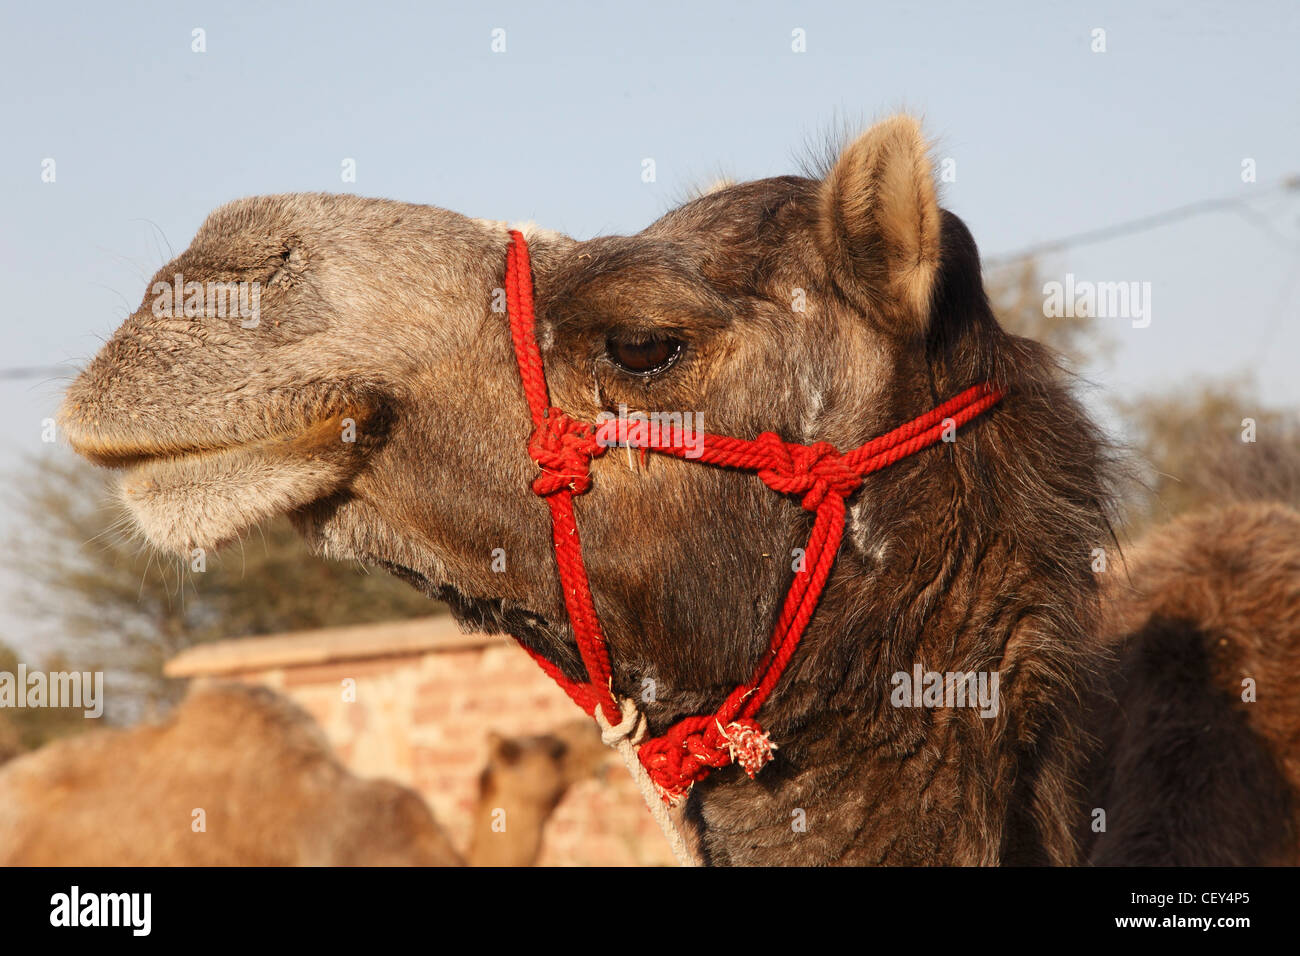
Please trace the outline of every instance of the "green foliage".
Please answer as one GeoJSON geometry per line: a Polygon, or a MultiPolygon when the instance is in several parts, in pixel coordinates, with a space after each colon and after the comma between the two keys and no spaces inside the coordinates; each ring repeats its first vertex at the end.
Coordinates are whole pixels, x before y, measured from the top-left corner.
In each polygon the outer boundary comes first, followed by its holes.
{"type": "Polygon", "coordinates": [[[1300,508],[1300,414],[1264,406],[1248,377],[1202,382],[1172,392],[1116,400],[1133,446],[1146,471],[1146,493],[1136,503],[1128,525],[1133,533],[1184,512],[1217,504],[1250,500],[1280,501],[1300,508]],[[1249,433],[1247,419],[1254,421],[1253,436],[1249,433]]]}
{"type": "MultiPolygon", "coordinates": [[[[1300,414],[1265,406],[1249,376],[1206,380],[1173,391],[1136,396],[1110,395],[1110,405],[1119,417],[1128,453],[1126,465],[1138,480],[1123,485],[1123,531],[1131,537],[1187,511],[1242,500],[1276,500],[1300,507],[1300,414]],[[1246,418],[1255,421],[1255,442],[1242,441],[1246,418]]],[[[1044,277],[1032,259],[990,270],[985,284],[998,321],[1008,330],[1041,341],[1065,357],[1067,367],[1081,372],[1111,356],[1116,340],[1095,320],[1086,316],[1050,317],[1043,315],[1044,277]]]]}
{"type": "Polygon", "coordinates": [[[1044,314],[1044,278],[1035,259],[1026,259],[989,270],[985,277],[985,287],[993,310],[1003,328],[1014,333],[1043,343],[1065,357],[1068,366],[1077,372],[1110,356],[1115,346],[1115,340],[1097,320],[1081,315],[1053,317],[1044,314]]]}
{"type": "MultiPolygon", "coordinates": [[[[38,708],[0,708],[0,763],[25,751],[34,749],[54,739],[86,730],[93,722],[85,718],[83,709],[42,707],[38,708]]],[[[17,673],[20,658],[12,649],[0,643],[0,672],[17,673]]],[[[43,670],[65,670],[58,658],[41,664],[43,670]]],[[[35,666],[28,661],[29,668],[35,666]]]]}

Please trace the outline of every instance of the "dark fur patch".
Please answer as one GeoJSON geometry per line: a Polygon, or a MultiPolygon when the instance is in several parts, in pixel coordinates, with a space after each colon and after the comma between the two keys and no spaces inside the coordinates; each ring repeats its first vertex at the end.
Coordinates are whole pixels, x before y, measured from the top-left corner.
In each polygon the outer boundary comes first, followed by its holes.
{"type": "Polygon", "coordinates": [[[1208,648],[1216,637],[1205,634],[1195,622],[1154,616],[1128,641],[1110,683],[1115,703],[1097,715],[1097,728],[1106,742],[1096,761],[1090,796],[1092,806],[1106,811],[1106,832],[1092,834],[1087,860],[1097,865],[1182,866],[1258,865],[1291,862],[1296,835],[1292,824],[1292,795],[1270,752],[1248,726],[1242,702],[1217,689],[1208,648]]]}

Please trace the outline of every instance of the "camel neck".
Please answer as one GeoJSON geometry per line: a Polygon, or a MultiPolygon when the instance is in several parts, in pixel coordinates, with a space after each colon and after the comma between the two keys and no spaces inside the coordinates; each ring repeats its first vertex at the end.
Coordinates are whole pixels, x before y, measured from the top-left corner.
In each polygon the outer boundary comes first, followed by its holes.
{"type": "Polygon", "coordinates": [[[491,806],[492,801],[482,801],[475,815],[474,835],[465,857],[470,866],[520,867],[534,865],[541,852],[542,833],[551,809],[532,805],[525,801],[511,801],[505,806],[491,806]]]}
{"type": "Polygon", "coordinates": [[[750,780],[734,769],[701,784],[686,815],[698,832],[709,863],[717,865],[989,865],[1002,862],[1014,768],[1010,757],[978,743],[979,732],[966,720],[937,718],[942,725],[919,738],[862,748],[863,713],[830,714],[803,731],[797,743],[787,744],[769,779],[750,780]]]}
{"type": "MultiPolygon", "coordinates": [[[[804,641],[760,717],[777,747],[776,758],[752,780],[733,767],[697,784],[687,808],[708,862],[721,864],[970,865],[1077,862],[1081,764],[1093,747],[1082,711],[1107,660],[1095,637],[1099,607],[1096,579],[1086,562],[1066,559],[1084,531],[1059,516],[1072,514],[1055,504],[1043,515],[1032,506],[996,498],[1004,485],[989,485],[962,459],[936,457],[930,468],[918,468],[884,494],[868,487],[804,641]],[[1030,540],[1020,531],[1020,523],[1039,529],[1030,540]],[[1006,530],[1015,503],[1016,533],[1006,530]]],[[[988,468],[999,473],[1036,474],[1035,462],[1022,449],[1015,466],[996,461],[988,468]]],[[[997,450],[989,438],[983,448],[991,460],[997,450]]]]}
{"type": "MultiPolygon", "coordinates": [[[[1076,757],[1086,750],[1069,710],[1089,689],[1073,678],[1078,660],[1054,661],[1052,693],[1044,694],[1021,679],[1014,658],[1034,618],[949,601],[921,627],[848,632],[827,621],[768,713],[779,748],[776,759],[753,781],[733,768],[699,784],[686,810],[710,863],[743,865],[993,865],[1001,863],[1074,863],[1078,857],[1072,822],[1077,818],[1076,757]]],[[[955,573],[950,596],[973,584],[973,578],[955,573]]],[[[865,620],[886,621],[883,614],[862,614],[865,620]]]]}

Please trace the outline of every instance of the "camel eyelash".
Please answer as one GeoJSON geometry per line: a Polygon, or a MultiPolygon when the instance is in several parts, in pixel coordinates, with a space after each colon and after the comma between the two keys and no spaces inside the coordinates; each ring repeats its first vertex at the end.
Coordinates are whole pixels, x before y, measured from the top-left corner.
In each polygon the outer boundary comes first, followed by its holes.
{"type": "Polygon", "coordinates": [[[676,365],[686,348],[685,339],[674,333],[656,332],[617,332],[609,334],[605,341],[605,358],[621,372],[643,378],[661,374],[676,365]]]}

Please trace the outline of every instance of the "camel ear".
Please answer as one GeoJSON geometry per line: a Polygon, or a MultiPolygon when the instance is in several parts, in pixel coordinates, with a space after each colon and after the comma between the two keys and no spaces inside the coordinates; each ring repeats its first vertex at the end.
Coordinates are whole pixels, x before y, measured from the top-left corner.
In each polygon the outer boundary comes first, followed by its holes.
{"type": "Polygon", "coordinates": [[[821,186],[818,241],[836,279],[856,303],[880,315],[894,331],[907,336],[925,331],[940,258],[940,215],[926,143],[916,119],[899,114],[873,126],[842,153],[821,186]]]}

